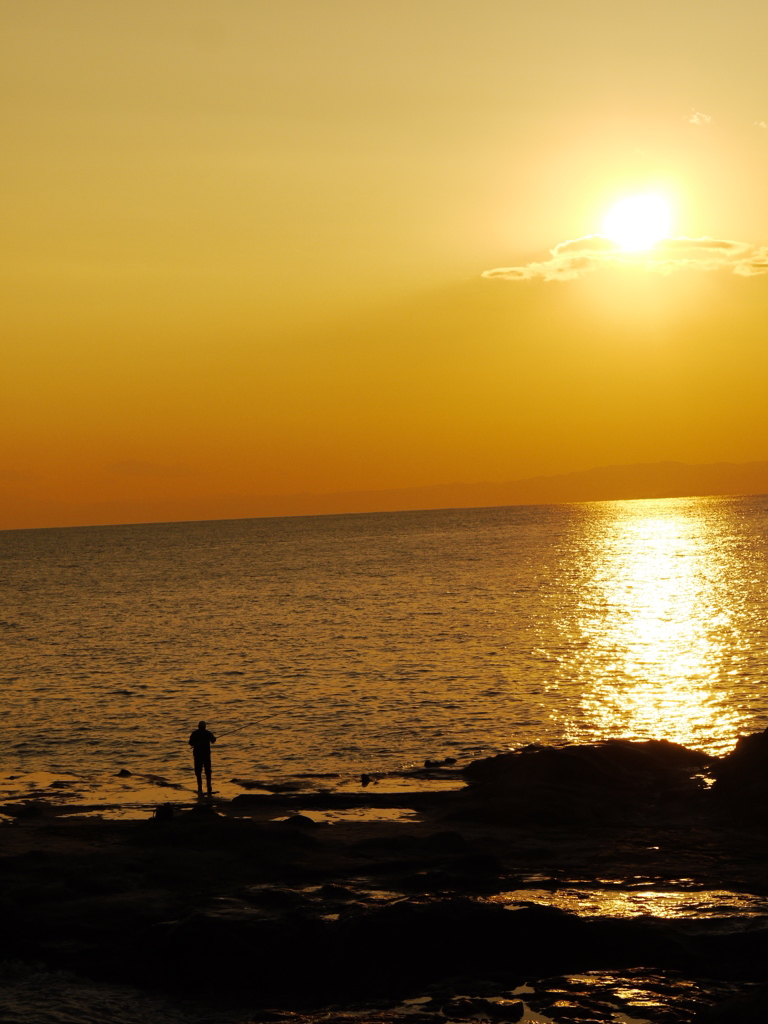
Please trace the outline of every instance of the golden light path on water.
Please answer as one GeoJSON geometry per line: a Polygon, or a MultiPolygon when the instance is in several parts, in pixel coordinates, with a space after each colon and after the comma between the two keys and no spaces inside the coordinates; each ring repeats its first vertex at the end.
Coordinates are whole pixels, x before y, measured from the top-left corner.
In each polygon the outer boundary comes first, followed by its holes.
{"type": "Polygon", "coordinates": [[[361,772],[389,771],[450,755],[459,761],[530,744],[591,743],[613,737],[666,738],[715,753],[730,751],[739,736],[768,726],[768,495],[607,502],[199,523],[155,524],[59,531],[11,531],[0,536],[2,610],[0,744],[9,799],[42,772],[63,792],[89,792],[124,802],[161,776],[182,787],[192,786],[187,738],[196,721],[206,717],[222,740],[215,750],[220,785],[233,778],[275,780],[309,772],[358,784],[361,772]]]}
{"type": "Polygon", "coordinates": [[[739,675],[738,656],[747,643],[738,633],[743,615],[737,614],[740,582],[727,544],[723,544],[715,520],[691,513],[690,499],[658,502],[639,501],[607,504],[595,530],[582,584],[577,623],[577,641],[562,661],[571,680],[583,683],[579,719],[564,722],[564,736],[570,741],[585,741],[585,725],[592,737],[663,738],[718,754],[732,747],[738,732],[747,731],[748,709],[727,700],[727,679],[739,675]]]}

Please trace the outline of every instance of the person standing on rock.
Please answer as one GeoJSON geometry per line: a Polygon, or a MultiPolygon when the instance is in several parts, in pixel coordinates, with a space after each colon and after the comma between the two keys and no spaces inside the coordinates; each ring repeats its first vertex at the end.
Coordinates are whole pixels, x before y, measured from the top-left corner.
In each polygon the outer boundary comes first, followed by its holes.
{"type": "Polygon", "coordinates": [[[205,721],[199,721],[197,729],[192,732],[189,739],[189,744],[193,749],[194,770],[197,780],[198,793],[202,794],[202,773],[205,769],[208,796],[212,793],[211,776],[211,744],[217,742],[214,734],[207,730],[205,721]]]}

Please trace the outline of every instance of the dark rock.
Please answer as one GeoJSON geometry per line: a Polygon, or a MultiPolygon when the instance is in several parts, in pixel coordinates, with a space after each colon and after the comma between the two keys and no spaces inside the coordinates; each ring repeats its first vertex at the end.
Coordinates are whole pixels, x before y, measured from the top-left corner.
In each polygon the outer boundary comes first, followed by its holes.
{"type": "Polygon", "coordinates": [[[401,878],[400,883],[402,887],[414,892],[429,893],[455,891],[478,893],[496,892],[499,888],[498,878],[503,872],[503,865],[494,855],[478,854],[470,855],[453,858],[440,868],[419,871],[401,878]]]}
{"type": "Polygon", "coordinates": [[[464,997],[453,999],[442,1007],[443,1014],[450,1020],[461,1020],[476,1016],[482,1015],[488,1017],[487,1012],[483,1013],[485,1000],[464,997]]]}
{"type": "Polygon", "coordinates": [[[309,844],[313,840],[290,830],[260,825],[248,819],[227,818],[217,813],[215,809],[203,803],[186,812],[173,805],[159,805],[163,808],[169,806],[174,809],[173,815],[164,819],[154,817],[131,828],[125,840],[136,846],[163,846],[184,848],[188,850],[212,850],[225,851],[238,854],[257,847],[268,849],[273,845],[279,848],[300,843],[309,844]]]}
{"type": "Polygon", "coordinates": [[[528,908],[511,912],[498,904],[457,897],[422,901],[400,901],[373,908],[338,922],[338,961],[347,965],[351,984],[376,988],[380,986],[411,988],[442,978],[480,969],[489,974],[509,970],[510,961],[523,971],[540,971],[545,963],[568,962],[578,966],[587,934],[585,925],[574,916],[551,908],[528,908]]]}
{"type": "Polygon", "coordinates": [[[715,780],[712,790],[713,796],[732,810],[764,812],[768,802],[768,732],[764,732],[740,737],[733,751],[719,760],[714,767],[715,780]]]}
{"type": "Polygon", "coordinates": [[[310,906],[311,902],[304,894],[288,887],[276,886],[253,886],[246,889],[243,894],[247,900],[263,909],[272,910],[286,910],[310,906]]]}
{"type": "Polygon", "coordinates": [[[178,783],[174,783],[165,778],[165,777],[153,774],[147,774],[142,777],[144,778],[153,785],[164,788],[183,789],[182,785],[178,783]]]}
{"type": "Polygon", "coordinates": [[[400,858],[412,858],[419,853],[421,843],[414,835],[404,834],[362,840],[352,845],[349,850],[354,855],[373,858],[385,857],[400,858]]]}
{"type": "Polygon", "coordinates": [[[457,859],[454,863],[454,870],[459,871],[469,879],[483,879],[496,878],[505,870],[499,858],[491,854],[475,853],[457,859]]]}
{"type": "MultiPolygon", "coordinates": [[[[543,1007],[542,1012],[553,1019],[558,1024],[562,1022],[582,1022],[582,1024],[599,1024],[599,1022],[612,1022],[616,1020],[616,1012],[605,1012],[574,1002],[559,1000],[554,1003],[543,1007]]],[[[638,1012],[642,1012],[642,1008],[637,1007],[638,1012]]]]}
{"type": "Polygon", "coordinates": [[[250,1020],[256,1024],[267,1024],[267,1022],[289,1022],[301,1019],[300,1015],[292,1011],[275,1009],[269,1009],[265,1008],[256,1010],[251,1013],[250,1020]]]}
{"type": "Polygon", "coordinates": [[[519,818],[550,823],[578,820],[597,821],[636,814],[641,807],[690,805],[703,796],[703,784],[693,774],[714,761],[707,755],[664,740],[638,742],[610,740],[600,744],[567,746],[562,748],[530,746],[518,751],[474,761],[464,768],[463,774],[472,785],[461,795],[463,815],[510,824],[519,818]]]}
{"type": "Polygon", "coordinates": [[[189,813],[191,815],[198,819],[211,819],[219,816],[215,807],[210,803],[197,803],[190,808],[189,813]]]}
{"type": "Polygon", "coordinates": [[[694,1024],[764,1024],[768,1019],[768,985],[762,985],[752,992],[729,999],[714,1006],[700,1011],[693,1018],[694,1024]]]}
{"type": "Polygon", "coordinates": [[[250,1018],[253,1024],[266,1024],[273,1021],[296,1021],[301,1020],[300,1016],[291,1010],[254,1010],[250,1018]]]}
{"type": "MultiPolygon", "coordinates": [[[[236,778],[231,778],[230,782],[237,785],[246,790],[257,789],[266,790],[268,783],[261,780],[252,780],[236,778]]],[[[232,799],[238,799],[236,797],[232,799]]]]}
{"type": "Polygon", "coordinates": [[[131,777],[132,773],[127,769],[123,768],[117,774],[116,772],[116,777],[120,777],[122,778],[127,777],[131,777]]]}
{"type": "Polygon", "coordinates": [[[352,900],[344,903],[339,909],[339,916],[346,918],[353,917],[357,914],[364,912],[370,905],[370,902],[363,902],[361,898],[360,900],[352,900]]]}
{"type": "Polygon", "coordinates": [[[442,1011],[449,1020],[462,1020],[470,1018],[483,1018],[491,1020],[516,1022],[520,1020],[524,1013],[524,1006],[521,1001],[495,1000],[477,997],[459,997],[451,1000],[442,1007],[442,1011]]]}
{"type": "Polygon", "coordinates": [[[318,828],[318,823],[308,816],[300,814],[294,814],[289,817],[280,823],[284,827],[306,830],[312,830],[318,828]]]}
{"type": "Polygon", "coordinates": [[[284,915],[270,915],[233,903],[206,910],[195,911],[179,921],[159,926],[144,941],[143,952],[155,975],[156,980],[188,986],[203,987],[208,982],[217,991],[224,985],[256,993],[272,1001],[289,989],[297,998],[322,991],[330,966],[327,954],[329,925],[315,916],[295,912],[284,915]]]}
{"type": "Polygon", "coordinates": [[[357,894],[351,889],[342,885],[331,883],[326,883],[319,889],[318,894],[321,898],[334,900],[351,901],[357,899],[357,894]]]}
{"type": "Polygon", "coordinates": [[[520,1021],[524,1013],[524,1004],[519,1000],[496,999],[498,1000],[488,1000],[488,1008],[489,1014],[493,1019],[514,1022],[520,1021]]]}
{"type": "Polygon", "coordinates": [[[45,816],[51,813],[53,809],[51,805],[46,801],[40,800],[25,800],[20,803],[14,805],[13,803],[0,806],[0,812],[13,817],[20,818],[36,818],[45,816]]]}
{"type": "Polygon", "coordinates": [[[467,840],[459,833],[455,831],[442,831],[430,835],[423,841],[423,848],[426,852],[440,854],[454,854],[458,855],[466,853],[468,848],[467,840]]]}
{"type": "Polygon", "coordinates": [[[157,805],[153,813],[154,820],[160,822],[170,821],[174,817],[175,811],[173,804],[169,803],[157,805]]]}
{"type": "MultiPolygon", "coordinates": [[[[230,802],[235,809],[240,806],[247,807],[264,807],[273,806],[275,802],[271,794],[263,793],[253,793],[249,792],[247,793],[237,794],[230,802]]],[[[238,784],[243,785],[240,781],[238,784]]]]}

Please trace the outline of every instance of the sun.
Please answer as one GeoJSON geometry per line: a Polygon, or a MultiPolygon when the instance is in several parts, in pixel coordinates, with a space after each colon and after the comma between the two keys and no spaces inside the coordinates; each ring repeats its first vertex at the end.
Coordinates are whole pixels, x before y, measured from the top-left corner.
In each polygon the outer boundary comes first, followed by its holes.
{"type": "Polygon", "coordinates": [[[649,194],[626,198],[616,203],[609,211],[603,223],[604,234],[617,243],[626,251],[637,251],[649,249],[662,238],[668,236],[671,224],[671,213],[668,203],[658,195],[649,194]]]}

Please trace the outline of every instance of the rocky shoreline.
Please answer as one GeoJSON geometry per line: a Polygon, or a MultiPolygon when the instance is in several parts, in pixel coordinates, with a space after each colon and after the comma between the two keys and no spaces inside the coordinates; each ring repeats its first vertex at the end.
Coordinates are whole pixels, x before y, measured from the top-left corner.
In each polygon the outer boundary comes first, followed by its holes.
{"type": "Polygon", "coordinates": [[[457,1020],[749,1022],[768,1019],[768,802],[768,736],[741,739],[733,753],[719,759],[663,741],[612,741],[592,746],[532,747],[457,767],[433,764],[404,778],[380,777],[351,792],[284,787],[191,805],[167,803],[139,823],[72,815],[53,802],[33,800],[0,807],[12,821],[0,827],[3,876],[1,958],[26,970],[65,971],[74,976],[206,1005],[209,1020],[405,1021],[426,1024],[457,1020]],[[374,812],[411,813],[408,820],[377,820],[374,812]]]}

